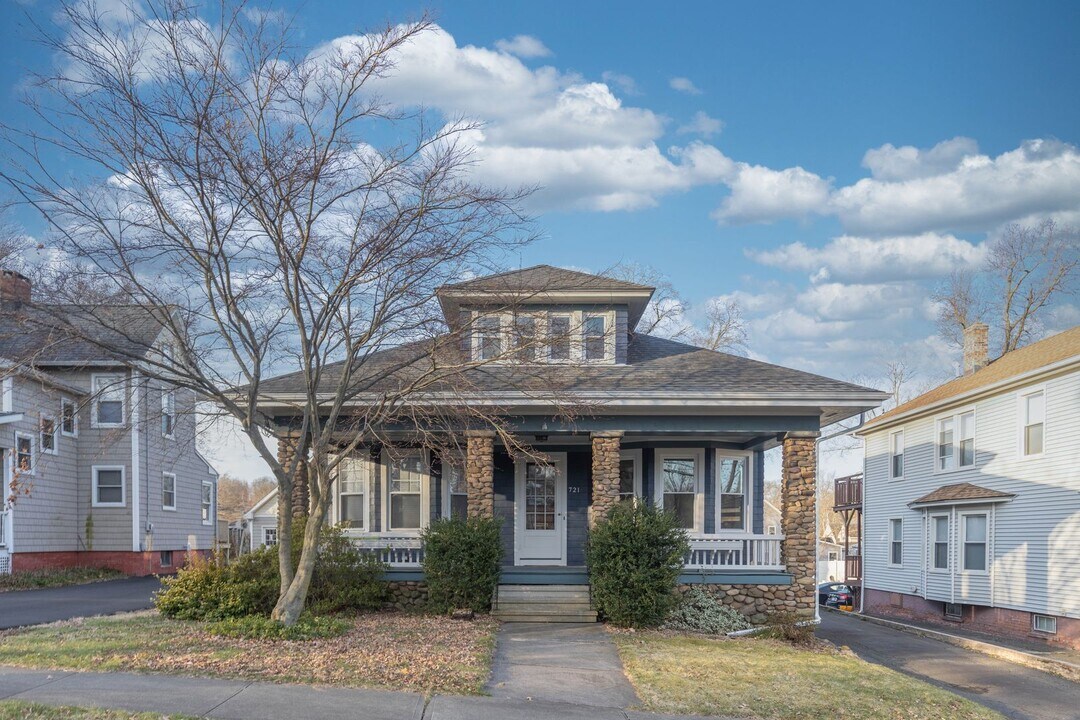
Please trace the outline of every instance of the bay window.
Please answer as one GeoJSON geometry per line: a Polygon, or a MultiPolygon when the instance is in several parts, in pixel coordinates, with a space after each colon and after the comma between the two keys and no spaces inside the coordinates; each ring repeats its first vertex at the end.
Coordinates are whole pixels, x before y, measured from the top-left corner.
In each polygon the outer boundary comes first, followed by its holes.
{"type": "Polygon", "coordinates": [[[963,536],[962,540],[963,562],[962,569],[966,571],[983,572],[987,571],[987,515],[983,513],[961,514],[963,536]]]}
{"type": "Polygon", "coordinates": [[[949,570],[949,532],[950,520],[948,515],[938,515],[931,518],[932,547],[932,568],[936,570],[949,570]]]}

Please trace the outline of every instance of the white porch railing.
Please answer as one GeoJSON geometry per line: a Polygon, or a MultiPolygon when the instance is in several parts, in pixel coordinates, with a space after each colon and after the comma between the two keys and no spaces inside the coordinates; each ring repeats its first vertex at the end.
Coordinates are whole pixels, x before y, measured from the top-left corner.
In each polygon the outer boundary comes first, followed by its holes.
{"type": "Polygon", "coordinates": [[[721,537],[690,538],[690,551],[686,558],[685,570],[749,569],[758,570],[785,570],[780,557],[783,536],[773,535],[740,534],[721,537]]]}
{"type": "Polygon", "coordinates": [[[421,539],[415,536],[398,536],[384,535],[351,538],[351,542],[362,551],[376,555],[381,562],[393,568],[420,568],[423,555],[423,550],[421,539]]]}

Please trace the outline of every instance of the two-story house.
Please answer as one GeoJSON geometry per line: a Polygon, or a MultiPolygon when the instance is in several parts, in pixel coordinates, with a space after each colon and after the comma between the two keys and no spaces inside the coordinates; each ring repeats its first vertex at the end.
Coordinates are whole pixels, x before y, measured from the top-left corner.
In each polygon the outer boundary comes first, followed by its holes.
{"type": "Polygon", "coordinates": [[[965,374],[877,417],[859,431],[865,442],[865,486],[861,500],[864,521],[863,606],[867,612],[948,623],[1005,635],[1040,638],[1080,647],[1080,442],[1080,326],[987,362],[987,326],[980,324],[968,329],[965,339],[965,374]]]}
{"type": "MultiPolygon", "coordinates": [[[[481,403],[500,414],[500,425],[534,453],[520,454],[480,419],[455,430],[425,428],[425,432],[461,432],[462,457],[440,457],[415,440],[418,433],[408,427],[382,429],[379,444],[366,445],[349,458],[336,483],[330,520],[342,524],[357,543],[379,553],[391,566],[392,587],[423,582],[421,531],[433,518],[467,515],[500,517],[505,560],[498,612],[508,619],[551,618],[588,619],[589,613],[514,607],[515,585],[588,585],[585,551],[588,530],[619,502],[650,502],[673,512],[691,537],[683,582],[709,584],[728,602],[759,622],[772,611],[791,610],[812,618],[816,602],[815,502],[816,440],[822,427],[878,406],[885,394],[836,380],[636,332],[636,325],[654,292],[652,287],[548,266],[539,266],[445,286],[438,292],[448,331],[446,342],[405,345],[371,355],[354,373],[360,388],[354,403],[377,402],[380,390],[407,382],[412,372],[442,361],[432,350],[467,368],[454,380],[468,389],[429,387],[421,402],[481,403]],[[765,451],[782,446],[781,512],[766,527],[763,477],[765,451]],[[560,401],[573,400],[588,410],[569,419],[560,411],[560,401]]],[[[263,381],[261,407],[285,434],[295,423],[294,401],[303,393],[303,378],[297,373],[263,381]]],[[[270,497],[251,510],[252,546],[275,542],[270,497]]],[[[322,373],[329,388],[338,380],[330,367],[322,373]]],[[[293,498],[293,512],[305,512],[305,500],[293,498]]],[[[283,441],[278,452],[287,459],[293,450],[283,441]]]]}
{"type": "Polygon", "coordinates": [[[0,348],[2,387],[0,438],[5,493],[0,502],[0,573],[81,565],[114,568],[130,574],[166,573],[182,564],[188,554],[213,548],[216,521],[216,471],[197,453],[194,393],[144,378],[121,357],[170,351],[169,337],[144,308],[136,306],[45,306],[32,302],[30,281],[17,273],[3,270],[0,276],[0,348]],[[108,333],[89,317],[90,312],[116,315],[107,325],[125,330],[108,333]],[[57,328],[74,323],[82,326],[78,337],[57,328]]]}

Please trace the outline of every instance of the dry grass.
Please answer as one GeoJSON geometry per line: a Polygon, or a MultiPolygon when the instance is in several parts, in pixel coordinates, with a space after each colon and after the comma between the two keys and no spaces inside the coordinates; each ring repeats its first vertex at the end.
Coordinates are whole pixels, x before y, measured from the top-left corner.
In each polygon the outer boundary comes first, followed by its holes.
{"type": "Polygon", "coordinates": [[[133,713],[124,711],[62,706],[56,707],[19,701],[0,701],[0,720],[181,720],[182,716],[171,715],[167,716],[154,713],[133,713]]]}
{"type": "Polygon", "coordinates": [[[259,681],[323,684],[344,687],[366,687],[436,693],[479,694],[488,676],[497,622],[486,617],[467,622],[443,617],[391,612],[365,613],[349,619],[353,627],[340,637],[302,641],[281,641],[238,639],[210,635],[198,623],[165,619],[153,611],[118,616],[70,621],[24,630],[0,632],[0,663],[35,668],[148,672],[232,678],[259,681]]]}
{"type": "Polygon", "coordinates": [[[19,572],[8,575],[0,575],[0,592],[59,587],[84,584],[128,577],[123,573],[111,569],[88,567],[75,567],[53,570],[43,570],[19,572]]]}
{"type": "Polygon", "coordinates": [[[656,712],[768,719],[807,720],[1003,720],[1001,715],[959,696],[887,668],[865,662],[854,655],[822,642],[803,649],[777,640],[755,638],[717,639],[660,632],[617,633],[614,637],[626,671],[646,709],[656,712]]]}

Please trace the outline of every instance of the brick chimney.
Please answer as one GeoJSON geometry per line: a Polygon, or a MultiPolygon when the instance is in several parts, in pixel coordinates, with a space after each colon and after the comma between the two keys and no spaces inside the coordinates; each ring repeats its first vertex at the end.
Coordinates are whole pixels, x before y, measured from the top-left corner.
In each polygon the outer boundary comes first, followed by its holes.
{"type": "Polygon", "coordinates": [[[32,285],[29,279],[16,271],[4,269],[0,273],[0,303],[7,305],[17,305],[31,302],[32,285]]]}
{"type": "Polygon", "coordinates": [[[988,363],[988,325],[980,322],[966,327],[963,334],[963,369],[964,375],[969,375],[985,367],[988,363]]]}

